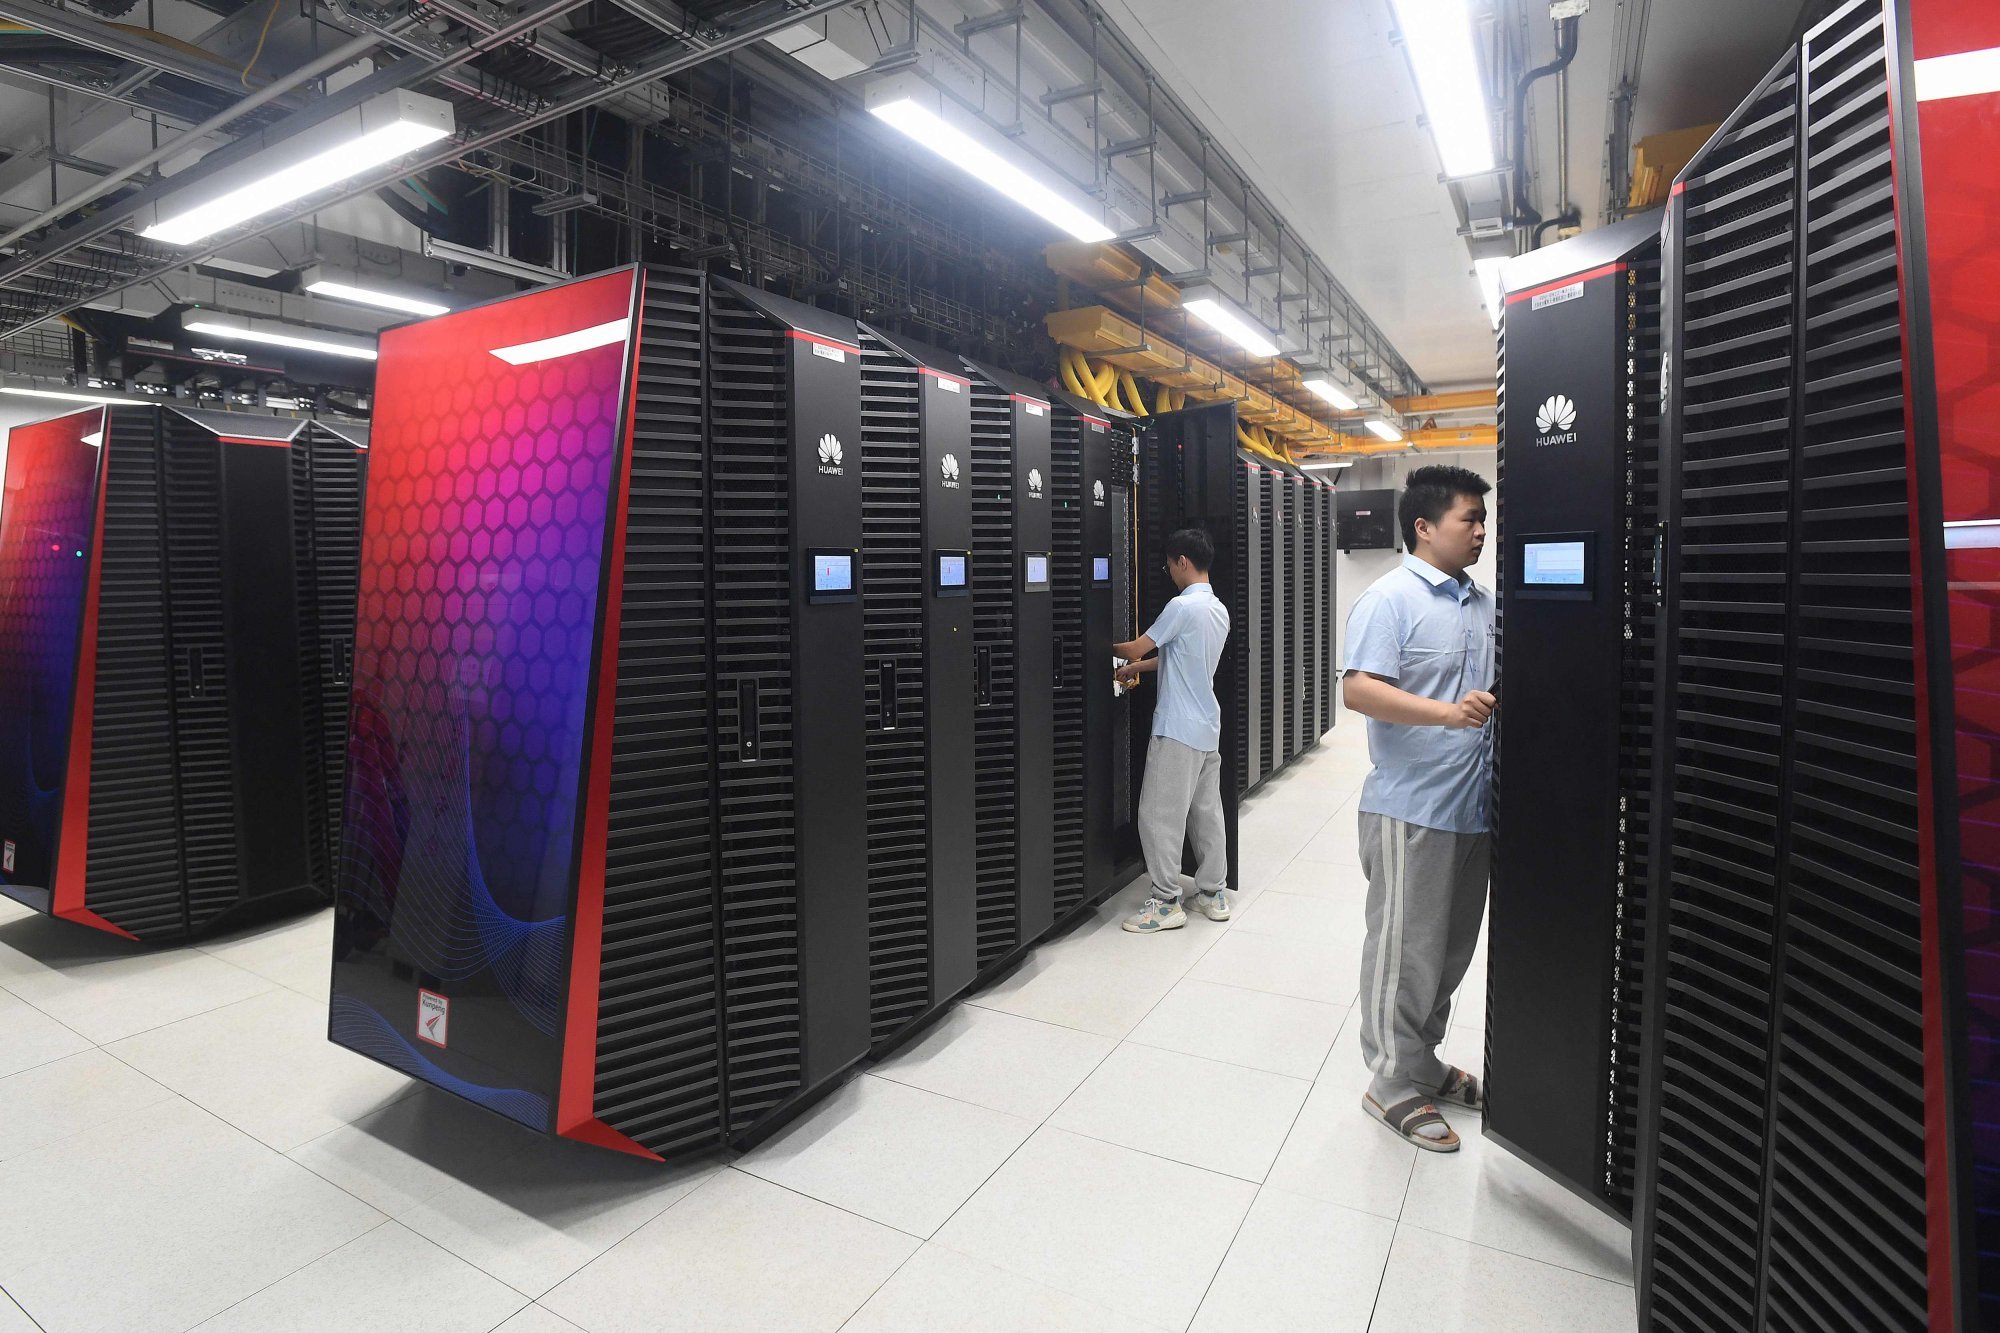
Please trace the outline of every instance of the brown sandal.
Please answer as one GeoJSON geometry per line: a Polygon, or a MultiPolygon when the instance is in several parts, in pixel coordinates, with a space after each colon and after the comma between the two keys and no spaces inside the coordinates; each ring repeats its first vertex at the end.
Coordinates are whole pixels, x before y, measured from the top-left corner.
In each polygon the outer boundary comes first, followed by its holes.
{"type": "Polygon", "coordinates": [[[1457,1067],[1446,1065],[1446,1078],[1434,1094],[1436,1100],[1477,1111],[1483,1109],[1483,1086],[1477,1077],[1457,1067]]]}
{"type": "Polygon", "coordinates": [[[1456,1152],[1460,1146],[1460,1138],[1430,1101],[1422,1097],[1412,1097],[1385,1109],[1369,1094],[1364,1094],[1364,1108],[1401,1137],[1425,1150],[1435,1152],[1456,1152]],[[1419,1132],[1433,1124],[1444,1125],[1446,1133],[1443,1137],[1433,1138],[1419,1132]]]}

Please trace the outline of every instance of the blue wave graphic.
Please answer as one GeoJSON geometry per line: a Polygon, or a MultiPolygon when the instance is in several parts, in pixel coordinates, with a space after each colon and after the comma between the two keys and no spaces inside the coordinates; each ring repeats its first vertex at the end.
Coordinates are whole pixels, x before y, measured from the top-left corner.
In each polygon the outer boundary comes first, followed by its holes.
{"type": "Polygon", "coordinates": [[[330,1035],[337,1043],[376,1059],[411,1076],[465,1098],[539,1132],[547,1132],[550,1126],[549,1104],[544,1097],[524,1090],[491,1087],[467,1081],[441,1068],[369,1006],[354,998],[336,994],[331,1001],[330,1035]]]}

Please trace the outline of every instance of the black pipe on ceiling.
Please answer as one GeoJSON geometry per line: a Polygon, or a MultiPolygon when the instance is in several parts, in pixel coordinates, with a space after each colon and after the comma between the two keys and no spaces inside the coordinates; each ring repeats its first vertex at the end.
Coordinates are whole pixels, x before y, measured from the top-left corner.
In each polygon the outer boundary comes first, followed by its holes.
{"type": "Polygon", "coordinates": [[[1542,216],[1528,199],[1526,161],[1527,134],[1526,129],[1526,109],[1528,94],[1533,84],[1543,78],[1558,74],[1567,69],[1577,54],[1579,19],[1570,18],[1558,21],[1556,59],[1551,63],[1529,70],[1516,84],[1513,97],[1513,183],[1514,227],[1519,228],[1543,222],[1542,216]]]}

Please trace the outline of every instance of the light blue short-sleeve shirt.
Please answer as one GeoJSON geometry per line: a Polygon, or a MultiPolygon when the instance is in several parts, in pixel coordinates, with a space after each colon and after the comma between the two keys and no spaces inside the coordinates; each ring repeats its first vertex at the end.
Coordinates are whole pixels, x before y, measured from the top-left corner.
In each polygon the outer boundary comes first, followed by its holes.
{"type": "Polygon", "coordinates": [[[1230,630],[1230,614],[1208,583],[1192,583],[1169,602],[1145,634],[1158,648],[1161,660],[1158,675],[1159,693],[1154,713],[1152,734],[1176,740],[1200,752],[1219,751],[1221,716],[1212,682],[1230,630]]]}
{"type": "MultiPolygon", "coordinates": [[[[1347,622],[1342,672],[1361,671],[1390,680],[1403,691],[1423,698],[1456,703],[1472,690],[1490,690],[1494,683],[1494,601],[1491,593],[1466,578],[1456,579],[1415,556],[1406,554],[1399,567],[1376,581],[1354,604],[1347,622]]],[[[1492,759],[1492,726],[1462,729],[1395,724],[1369,719],[1366,726],[1373,768],[1363,787],[1359,809],[1424,827],[1460,833],[1487,832],[1492,759]]]]}

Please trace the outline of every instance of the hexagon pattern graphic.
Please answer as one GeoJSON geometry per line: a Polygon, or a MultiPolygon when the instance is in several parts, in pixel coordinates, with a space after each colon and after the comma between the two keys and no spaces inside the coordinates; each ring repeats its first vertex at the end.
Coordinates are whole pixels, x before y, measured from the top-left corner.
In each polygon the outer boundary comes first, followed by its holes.
{"type": "Polygon", "coordinates": [[[13,872],[0,871],[0,881],[48,888],[58,828],[81,625],[87,586],[99,452],[84,437],[101,429],[102,409],[92,410],[13,428],[8,438],[4,490],[0,495],[0,839],[16,844],[13,872]]]}
{"type": "Polygon", "coordinates": [[[1569,431],[1574,425],[1577,413],[1573,401],[1564,395],[1556,394],[1548,398],[1539,408],[1536,419],[1536,430],[1546,433],[1553,431],[1569,431]]]}
{"type": "MultiPolygon", "coordinates": [[[[385,333],[378,377],[354,658],[354,721],[340,886],[343,908],[363,907],[387,928],[397,962],[472,991],[499,993],[540,1033],[553,1039],[561,1020],[567,946],[567,909],[578,830],[599,586],[624,384],[623,342],[513,366],[486,352],[631,317],[632,276],[619,272],[385,333]]],[[[519,1052],[486,1060],[485,1069],[540,1062],[549,1053],[519,1052]]],[[[476,1039],[478,1028],[463,1019],[452,1024],[454,1048],[476,1039]]]]}

